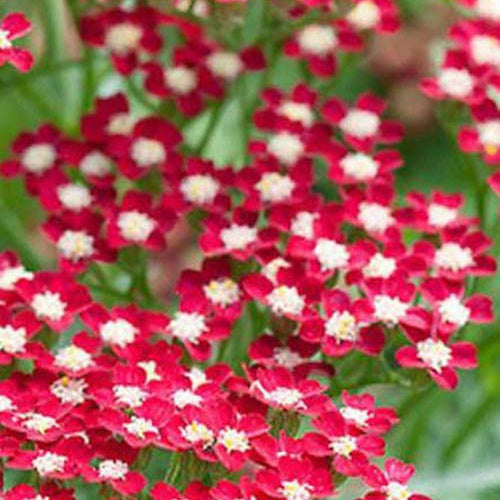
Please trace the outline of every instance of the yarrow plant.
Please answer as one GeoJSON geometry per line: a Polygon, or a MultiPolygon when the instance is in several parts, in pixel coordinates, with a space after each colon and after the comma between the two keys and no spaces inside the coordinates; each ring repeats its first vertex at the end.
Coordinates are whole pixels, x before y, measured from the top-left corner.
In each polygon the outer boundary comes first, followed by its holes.
{"type": "MultiPolygon", "coordinates": [[[[49,270],[26,268],[14,251],[0,253],[0,448],[5,500],[120,498],[164,500],[309,500],[334,497],[355,479],[365,487],[356,500],[430,500],[409,484],[415,467],[385,455],[385,436],[399,421],[396,409],[378,404],[374,384],[390,384],[423,390],[432,384],[451,391],[459,384],[459,371],[477,367],[476,347],[461,336],[468,324],[493,322],[492,299],[473,290],[476,279],[496,273],[496,262],[488,253],[492,243],[477,219],[464,215],[462,194],[410,192],[403,201],[397,194],[394,172],[405,163],[397,149],[404,127],[387,117],[386,101],[369,92],[348,103],[326,90],[350,56],[343,52],[362,51],[370,32],[391,33],[399,28],[398,6],[391,0],[351,0],[338,8],[328,1],[267,2],[190,2],[133,2],[127,6],[79,6],[73,9],[86,48],[106,55],[126,91],[97,96],[81,118],[78,133],[69,133],[48,122],[18,136],[0,170],[5,178],[20,177],[45,214],[41,229],[57,253],[57,266],[49,270]],[[197,237],[199,264],[182,271],[171,297],[152,289],[148,273],[151,254],[163,251],[177,228],[188,223],[197,237]],[[216,165],[205,151],[224,103],[240,91],[245,145],[244,165],[216,165]],[[286,89],[271,85],[273,66],[280,55],[298,61],[299,77],[286,89]],[[197,145],[185,139],[187,128],[196,116],[207,116],[208,126],[197,145]],[[245,15],[261,8],[262,35],[246,36],[245,15]],[[260,88],[254,101],[245,85],[247,76],[260,88]],[[349,363],[356,368],[354,377],[341,370],[349,363]],[[329,182],[328,197],[319,182],[329,182]]],[[[466,2],[479,18],[460,22],[450,33],[459,48],[447,53],[440,76],[421,85],[432,97],[457,99],[471,107],[476,126],[460,131],[462,148],[496,159],[500,113],[484,87],[496,84],[496,25],[500,20],[500,4],[493,2],[466,2]]],[[[30,28],[21,14],[10,14],[0,26],[0,61],[10,61],[24,72],[29,66],[27,53],[11,47],[11,40],[30,28]]]]}

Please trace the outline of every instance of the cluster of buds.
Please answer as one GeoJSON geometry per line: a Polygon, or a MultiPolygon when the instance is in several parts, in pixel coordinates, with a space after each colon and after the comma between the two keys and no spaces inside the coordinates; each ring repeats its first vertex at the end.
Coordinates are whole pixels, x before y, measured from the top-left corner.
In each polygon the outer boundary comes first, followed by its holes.
{"type": "MultiPolygon", "coordinates": [[[[218,165],[194,152],[183,140],[184,119],[217,104],[246,71],[265,70],[269,54],[257,46],[230,51],[210,37],[195,8],[202,0],[170,14],[148,7],[104,9],[81,20],[82,39],[109,52],[115,70],[128,79],[135,72],[144,73],[144,90],[163,100],[156,112],[138,117],[124,93],[96,98],[92,111],[82,117],[79,138],[70,138],[49,123],[17,137],[10,157],[0,165],[4,177],[19,176],[47,214],[42,229],[58,254],[56,271],[26,269],[13,252],[0,254],[0,423],[0,454],[6,479],[13,470],[32,470],[32,480],[14,485],[3,494],[6,500],[86,498],[83,487],[97,488],[101,498],[248,500],[309,500],[332,497],[350,477],[366,485],[358,500],[430,500],[411,490],[413,467],[391,457],[379,465],[385,453],[385,434],[399,421],[395,409],[379,406],[366,387],[372,383],[432,384],[452,391],[458,384],[457,369],[472,369],[477,365],[475,345],[459,339],[467,324],[493,321],[491,298],[474,292],[469,281],[496,272],[496,262],[487,253],[492,241],[478,228],[478,220],[463,215],[461,194],[410,192],[401,203],[396,196],[394,172],[404,164],[396,146],[404,134],[401,124],[385,118],[386,102],[367,92],[351,103],[323,94],[310,82],[297,82],[288,92],[273,86],[264,87],[251,124],[256,133],[248,142],[248,164],[242,169],[218,165]],[[147,254],[164,250],[170,230],[187,219],[197,232],[202,261],[196,268],[183,270],[177,284],[175,305],[151,293],[146,275],[147,254]],[[370,367],[370,379],[344,380],[335,370],[338,360],[353,358],[370,367]],[[177,36],[168,67],[162,64],[163,26],[174,29],[177,36]],[[326,165],[328,188],[325,196],[317,169],[326,165]],[[174,102],[179,113],[164,103],[174,102]]],[[[337,50],[362,47],[361,30],[392,31],[398,27],[397,9],[390,0],[355,0],[344,14],[330,9],[330,2],[300,1],[287,14],[293,31],[281,40],[284,55],[304,58],[312,74],[324,78],[335,72],[337,50]]]]}

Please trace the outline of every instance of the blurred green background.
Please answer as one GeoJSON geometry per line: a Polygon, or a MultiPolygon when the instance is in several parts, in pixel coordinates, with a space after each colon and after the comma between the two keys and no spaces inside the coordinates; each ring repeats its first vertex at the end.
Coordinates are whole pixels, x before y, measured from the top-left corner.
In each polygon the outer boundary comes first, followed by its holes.
{"type": "MultiPolygon", "coordinates": [[[[370,89],[389,97],[391,114],[405,122],[408,132],[400,149],[407,165],[396,174],[401,196],[412,189],[430,192],[434,189],[463,192],[467,197],[469,214],[484,213],[484,229],[496,240],[495,253],[497,257],[500,246],[500,234],[497,223],[497,202],[493,194],[488,193],[483,203],[478,202],[478,193],[483,196],[488,168],[478,160],[461,154],[446,129],[453,128],[448,110],[431,103],[418,93],[418,79],[432,69],[432,60],[443,44],[439,41],[454,18],[454,12],[438,0],[400,0],[407,27],[395,37],[377,38],[369,44],[367,56],[362,58],[344,58],[338,75],[322,87],[324,95],[336,95],[351,100],[361,91],[370,89]],[[441,126],[435,117],[441,115],[441,126]]],[[[418,392],[395,388],[374,387],[382,402],[397,404],[404,420],[389,438],[389,453],[415,463],[419,470],[414,486],[438,500],[500,500],[500,334],[497,323],[488,327],[468,328],[464,335],[480,345],[481,368],[475,372],[462,374],[459,389],[451,394],[434,389],[418,392]]],[[[0,0],[0,15],[14,10],[26,12],[34,21],[36,27],[26,42],[34,49],[38,62],[32,72],[23,76],[4,66],[0,71],[0,160],[8,156],[10,143],[20,131],[32,129],[44,121],[53,121],[68,134],[77,134],[79,117],[91,104],[90,96],[95,93],[104,94],[126,87],[111,71],[103,56],[82,49],[65,0],[0,0]]],[[[19,181],[0,181],[0,249],[12,248],[18,251],[27,266],[51,266],[52,256],[36,229],[42,215],[36,202],[27,197],[19,181]]],[[[231,97],[225,106],[222,118],[206,149],[206,154],[221,164],[229,162],[241,165],[244,160],[241,110],[236,97],[231,97]]],[[[273,83],[288,88],[302,76],[301,67],[280,57],[272,74],[273,83]]],[[[209,117],[202,116],[189,124],[185,131],[188,143],[197,144],[209,117]]],[[[251,0],[251,14],[246,15],[245,36],[251,39],[258,28],[259,0],[251,0]]],[[[500,312],[499,282],[495,277],[480,283],[478,289],[492,295],[500,312]]],[[[256,96],[260,82],[259,75],[245,77],[250,101],[256,96]]],[[[327,181],[322,180],[319,187],[326,192],[329,188],[327,181]]],[[[354,492],[346,492],[345,499],[354,499],[354,492]]],[[[141,102],[135,102],[136,109],[141,113],[141,102]]],[[[79,1],[72,1],[72,6],[77,9],[79,1]]]]}

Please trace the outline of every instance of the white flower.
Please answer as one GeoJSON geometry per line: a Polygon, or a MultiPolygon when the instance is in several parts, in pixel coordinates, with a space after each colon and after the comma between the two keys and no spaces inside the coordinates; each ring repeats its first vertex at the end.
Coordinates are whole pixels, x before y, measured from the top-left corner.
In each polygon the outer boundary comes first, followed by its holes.
{"type": "Polygon", "coordinates": [[[438,84],[441,89],[452,97],[459,98],[464,98],[470,94],[474,87],[474,80],[470,73],[466,69],[446,68],[442,70],[437,79],[438,84]]]}
{"type": "Polygon", "coordinates": [[[110,320],[101,326],[100,331],[100,335],[104,342],[121,347],[124,347],[134,341],[135,338],[138,332],[135,326],[134,326],[129,322],[120,318],[115,320],[110,320]]]}
{"type": "Polygon", "coordinates": [[[355,28],[362,30],[374,28],[379,22],[381,18],[380,8],[372,0],[363,0],[357,4],[348,14],[346,18],[355,28]]]}
{"type": "Polygon", "coordinates": [[[124,56],[131,52],[136,50],[139,46],[140,41],[143,35],[141,27],[128,22],[124,22],[110,27],[107,31],[105,37],[105,45],[110,51],[115,52],[121,56],[124,56]]]}
{"type": "Polygon", "coordinates": [[[280,161],[288,166],[292,165],[298,161],[303,153],[304,153],[305,147],[301,139],[297,135],[286,132],[279,132],[271,137],[268,143],[268,151],[280,161]]]}
{"type": "Polygon", "coordinates": [[[273,313],[279,315],[287,314],[294,315],[298,315],[303,311],[305,304],[304,297],[300,295],[296,287],[281,285],[268,294],[266,298],[273,313]]]}
{"type": "Polygon", "coordinates": [[[83,259],[91,257],[94,253],[94,237],[86,232],[84,231],[80,231],[66,230],[61,236],[57,242],[57,248],[63,257],[74,262],[83,259]]]}
{"type": "Polygon", "coordinates": [[[27,341],[27,333],[25,327],[20,327],[16,328],[11,325],[0,326],[0,351],[3,351],[9,354],[14,354],[18,353],[23,352],[27,341]]]}
{"type": "Polygon", "coordinates": [[[437,267],[453,271],[460,271],[466,269],[474,264],[474,260],[472,252],[468,247],[461,247],[458,243],[449,242],[442,245],[442,247],[436,251],[434,260],[437,267]]]}
{"type": "Polygon", "coordinates": [[[301,123],[305,127],[310,127],[314,121],[314,117],[313,113],[311,109],[307,104],[293,101],[284,101],[278,108],[278,113],[282,116],[289,119],[289,120],[294,121],[301,123]]]}
{"type": "Polygon", "coordinates": [[[464,326],[468,321],[471,313],[470,309],[462,304],[459,297],[453,294],[452,294],[444,300],[439,303],[438,309],[442,319],[446,322],[455,324],[460,327],[464,326]]]}
{"type": "Polygon", "coordinates": [[[171,334],[175,337],[185,342],[196,343],[200,340],[199,339],[208,328],[205,321],[205,317],[198,313],[177,312],[171,322],[170,327],[171,334]]]}
{"type": "Polygon", "coordinates": [[[254,243],[257,238],[257,229],[246,225],[240,225],[233,222],[230,227],[223,229],[220,234],[220,237],[224,246],[228,250],[241,250],[247,248],[250,244],[254,243]]]}
{"type": "Polygon", "coordinates": [[[345,245],[336,242],[325,238],[319,238],[313,251],[321,266],[322,271],[330,271],[345,267],[349,260],[350,255],[345,245]]]}
{"type": "Polygon", "coordinates": [[[345,117],[339,122],[339,126],[344,133],[361,139],[365,139],[376,135],[379,129],[380,123],[380,119],[378,115],[370,111],[356,108],[349,110],[345,117]]]}
{"type": "Polygon", "coordinates": [[[417,348],[417,357],[429,367],[441,374],[442,369],[448,365],[452,358],[452,353],[451,348],[446,345],[442,341],[429,338],[424,341],[418,342],[416,346],[417,348]]]}
{"type": "Polygon", "coordinates": [[[148,168],[154,165],[158,165],[164,162],[166,158],[166,152],[163,144],[157,140],[144,137],[137,138],[132,145],[131,154],[132,159],[135,161],[140,168],[148,168]]]}
{"type": "Polygon", "coordinates": [[[228,81],[234,80],[239,75],[243,69],[243,63],[238,54],[222,51],[216,51],[209,55],[206,61],[207,66],[214,75],[228,81]]]}
{"type": "Polygon", "coordinates": [[[223,445],[229,453],[235,451],[243,453],[250,449],[250,443],[245,433],[234,428],[226,427],[219,432],[217,439],[217,443],[223,445]]]}
{"type": "Polygon", "coordinates": [[[369,179],[373,179],[377,174],[379,167],[379,163],[370,156],[363,153],[349,153],[343,157],[339,164],[346,175],[358,181],[365,181],[369,179]]]}
{"type": "Polygon", "coordinates": [[[180,190],[186,200],[192,203],[201,205],[205,204],[209,204],[213,202],[218,192],[220,186],[218,181],[208,174],[195,174],[184,178],[180,185],[180,190]]]}
{"type": "Polygon", "coordinates": [[[129,471],[128,465],[124,462],[120,460],[116,459],[116,460],[109,459],[103,461],[99,464],[98,471],[99,477],[106,480],[123,480],[129,471]]]}
{"type": "Polygon", "coordinates": [[[55,365],[74,371],[84,370],[94,364],[91,354],[83,349],[75,345],[69,345],[71,346],[64,347],[58,351],[55,357],[55,365]]]}
{"type": "Polygon", "coordinates": [[[358,338],[359,327],[355,317],[347,311],[335,311],[325,323],[325,334],[336,339],[339,344],[342,341],[355,342],[358,338]]]}
{"type": "Polygon", "coordinates": [[[310,24],[305,27],[298,33],[297,40],[301,50],[305,53],[315,56],[324,56],[333,51],[338,46],[338,40],[334,28],[330,26],[315,24],[310,24]]]}
{"type": "Polygon", "coordinates": [[[80,163],[80,169],[82,173],[88,176],[93,176],[98,178],[103,177],[107,175],[111,172],[111,167],[109,158],[97,150],[89,153],[84,157],[80,163]]]}
{"type": "Polygon", "coordinates": [[[40,174],[52,167],[57,158],[57,154],[55,149],[51,144],[45,143],[38,143],[40,144],[35,144],[26,148],[21,157],[21,162],[25,169],[34,174],[40,174]]]}
{"type": "Polygon", "coordinates": [[[31,305],[37,317],[43,319],[48,319],[52,321],[58,321],[63,317],[67,306],[66,303],[62,301],[59,293],[47,291],[34,295],[31,305]]]}
{"type": "Polygon", "coordinates": [[[69,457],[50,452],[46,452],[33,459],[32,464],[33,468],[42,476],[63,471],[66,463],[69,457]]]}
{"type": "Polygon", "coordinates": [[[294,181],[289,176],[280,174],[275,172],[264,173],[255,188],[260,192],[260,196],[264,202],[280,202],[290,197],[295,186],[294,181]]]}
{"type": "Polygon", "coordinates": [[[118,218],[117,223],[119,229],[124,238],[133,242],[138,243],[146,241],[154,230],[157,222],[146,214],[135,210],[130,211],[126,211],[121,213],[118,218]]]}
{"type": "Polygon", "coordinates": [[[196,88],[197,84],[197,75],[193,70],[185,66],[176,66],[171,68],[167,68],[164,72],[165,79],[168,86],[176,93],[182,95],[188,94],[196,88]]]}
{"type": "Polygon", "coordinates": [[[79,211],[90,206],[92,202],[92,197],[88,188],[82,185],[68,183],[60,186],[57,189],[57,195],[62,205],[67,209],[73,211],[79,211]]]}

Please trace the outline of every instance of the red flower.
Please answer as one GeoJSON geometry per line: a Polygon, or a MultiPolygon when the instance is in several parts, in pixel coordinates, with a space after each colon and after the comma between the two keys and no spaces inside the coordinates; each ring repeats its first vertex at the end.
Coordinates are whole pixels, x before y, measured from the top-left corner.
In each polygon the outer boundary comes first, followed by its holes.
{"type": "Polygon", "coordinates": [[[34,274],[26,269],[20,262],[17,256],[13,252],[7,251],[0,254],[0,300],[6,305],[8,305],[19,300],[19,296],[16,290],[16,286],[19,281],[23,279],[33,279],[34,274]]]}
{"type": "Polygon", "coordinates": [[[21,13],[9,13],[0,23],[0,67],[8,62],[14,66],[23,73],[29,71],[33,65],[34,61],[32,54],[25,49],[14,47],[12,41],[23,36],[31,30],[31,22],[21,13]]]}

